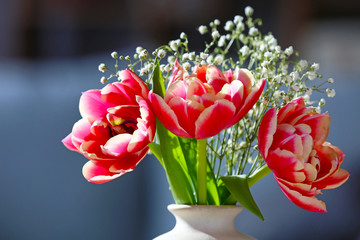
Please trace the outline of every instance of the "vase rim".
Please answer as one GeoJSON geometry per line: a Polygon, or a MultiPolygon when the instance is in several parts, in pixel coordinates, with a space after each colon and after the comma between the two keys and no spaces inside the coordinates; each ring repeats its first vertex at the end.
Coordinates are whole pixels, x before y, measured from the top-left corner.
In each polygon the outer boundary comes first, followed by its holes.
{"type": "Polygon", "coordinates": [[[217,209],[223,208],[232,209],[230,208],[241,210],[243,209],[243,207],[239,205],[195,205],[177,204],[169,204],[168,207],[169,210],[173,210],[188,209],[192,208],[201,209],[211,208],[214,209],[219,208],[217,209]]]}

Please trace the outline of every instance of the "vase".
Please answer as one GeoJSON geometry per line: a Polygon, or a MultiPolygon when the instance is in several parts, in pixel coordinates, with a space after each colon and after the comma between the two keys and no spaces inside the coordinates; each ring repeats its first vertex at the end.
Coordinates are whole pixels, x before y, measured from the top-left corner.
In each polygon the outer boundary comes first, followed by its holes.
{"type": "Polygon", "coordinates": [[[240,206],[223,206],[201,205],[180,205],[172,204],[168,206],[168,210],[173,214],[176,220],[175,227],[170,231],[157,237],[153,240],[228,240],[253,240],[255,239],[239,232],[236,228],[234,223],[235,217],[244,209],[240,206]]]}

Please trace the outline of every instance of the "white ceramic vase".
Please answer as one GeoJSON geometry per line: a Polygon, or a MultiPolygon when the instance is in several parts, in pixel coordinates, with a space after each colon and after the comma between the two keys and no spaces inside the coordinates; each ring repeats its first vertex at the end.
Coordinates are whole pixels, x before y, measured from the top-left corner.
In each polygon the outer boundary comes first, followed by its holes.
{"type": "Polygon", "coordinates": [[[238,206],[222,206],[200,205],[179,205],[173,204],[168,206],[168,210],[175,216],[176,224],[172,230],[155,238],[154,240],[255,240],[252,238],[239,232],[236,228],[234,222],[236,216],[242,211],[242,207],[238,206]]]}

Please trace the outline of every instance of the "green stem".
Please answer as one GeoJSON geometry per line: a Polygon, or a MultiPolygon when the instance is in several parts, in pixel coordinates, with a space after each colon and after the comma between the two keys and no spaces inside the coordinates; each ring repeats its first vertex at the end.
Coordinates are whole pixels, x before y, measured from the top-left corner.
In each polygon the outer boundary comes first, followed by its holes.
{"type": "Polygon", "coordinates": [[[201,205],[206,205],[207,200],[206,175],[206,168],[207,164],[206,155],[206,148],[207,140],[205,139],[197,139],[197,156],[198,170],[197,175],[198,181],[198,204],[201,205]]]}
{"type": "Polygon", "coordinates": [[[253,186],[254,184],[264,177],[270,173],[271,173],[271,171],[268,167],[267,165],[263,165],[263,166],[248,178],[248,183],[249,187],[253,186]]]}

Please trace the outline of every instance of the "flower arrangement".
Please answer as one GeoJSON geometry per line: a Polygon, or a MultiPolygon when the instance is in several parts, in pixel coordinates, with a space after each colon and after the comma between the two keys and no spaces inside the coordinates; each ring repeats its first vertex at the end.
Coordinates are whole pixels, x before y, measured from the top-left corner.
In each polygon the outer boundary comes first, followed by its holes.
{"type": "Polygon", "coordinates": [[[219,19],[206,26],[202,25],[197,29],[206,39],[204,50],[198,53],[189,50],[189,39],[185,33],[181,33],[180,38],[156,49],[152,53],[141,47],[137,48],[133,58],[113,52],[111,56],[115,61],[115,68],[111,69],[103,63],[98,66],[101,72],[110,71],[109,76],[101,78],[101,82],[106,85],[101,89],[88,90],[82,94],[79,104],[81,119],[74,124],[72,131],[63,141],[66,147],[83,155],[89,160],[83,167],[83,175],[90,182],[99,184],[113,180],[134,169],[149,152],[155,155],[164,169],[176,204],[205,205],[233,205],[239,203],[260,218],[264,219],[250,192],[250,187],[272,171],[282,191],[297,206],[313,212],[326,212],[326,204],[315,197],[323,190],[338,187],[349,178],[349,173],[340,167],[345,155],[340,149],[326,142],[329,133],[330,117],[327,112],[321,114],[321,108],[326,103],[323,98],[317,101],[309,99],[314,91],[334,97],[336,91],[324,85],[335,82],[332,78],[324,81],[318,72],[319,64],[298,59],[298,54],[290,47],[282,50],[272,33],[262,34],[258,28],[262,22],[253,18],[253,9],[248,6],[245,10],[246,19],[237,15],[221,29],[219,19]],[[125,61],[129,68],[122,70],[118,69],[118,61],[125,61]],[[113,78],[118,81],[106,83],[113,78]]]}

